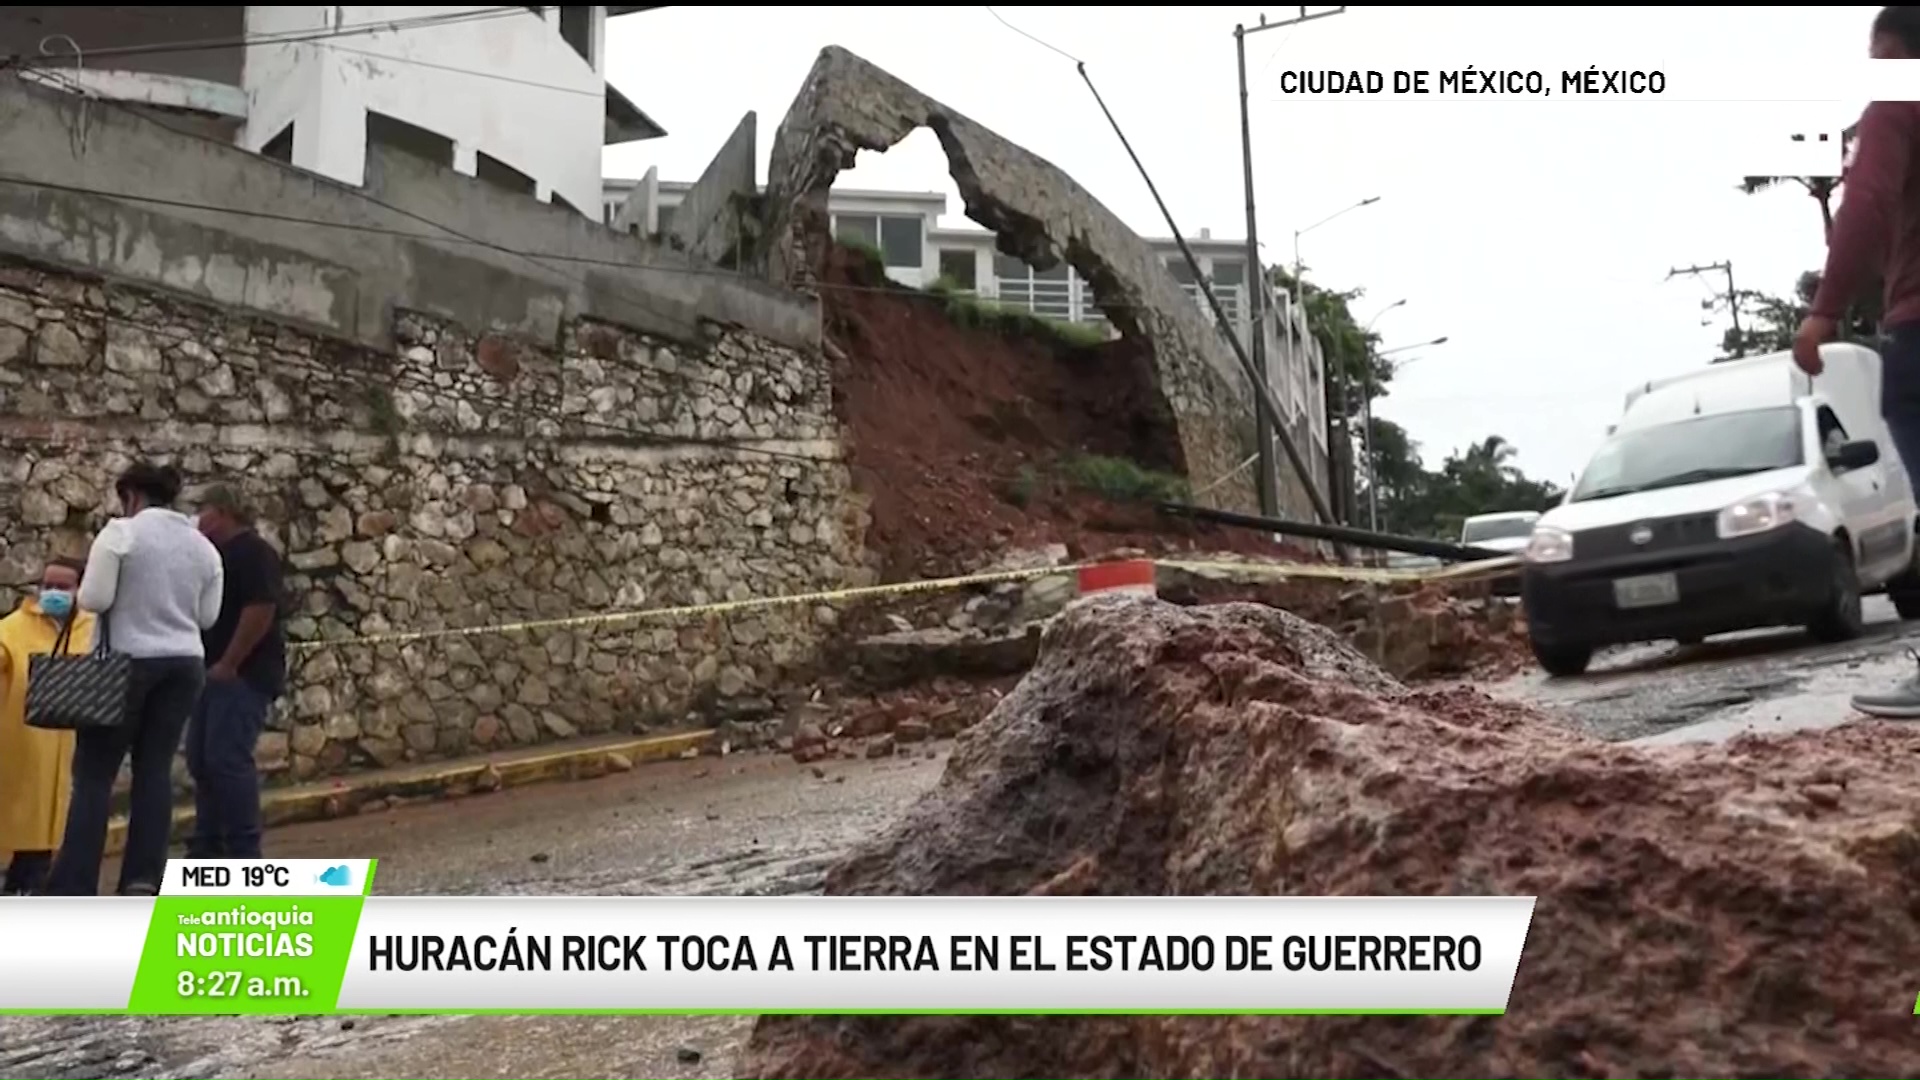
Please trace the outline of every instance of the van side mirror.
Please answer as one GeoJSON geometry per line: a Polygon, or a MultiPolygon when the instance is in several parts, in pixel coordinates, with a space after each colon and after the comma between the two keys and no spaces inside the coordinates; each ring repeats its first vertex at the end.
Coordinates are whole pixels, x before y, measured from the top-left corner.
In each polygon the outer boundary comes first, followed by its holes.
{"type": "Polygon", "coordinates": [[[1880,450],[1873,440],[1855,440],[1844,443],[1827,457],[1830,468],[1837,472],[1862,468],[1873,465],[1880,460],[1880,450]]]}

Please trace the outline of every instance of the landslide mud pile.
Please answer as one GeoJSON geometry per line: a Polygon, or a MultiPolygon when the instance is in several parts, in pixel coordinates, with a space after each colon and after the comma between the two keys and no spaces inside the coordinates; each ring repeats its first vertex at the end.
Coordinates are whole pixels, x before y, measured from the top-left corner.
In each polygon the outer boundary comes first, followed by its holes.
{"type": "Polygon", "coordinates": [[[1293,894],[1538,895],[1537,909],[1505,1017],[762,1018],[750,1043],[748,1075],[772,1077],[964,1076],[1456,1076],[1913,1075],[1919,1062],[1912,1011],[1920,983],[1920,733],[1893,725],[1860,725],[1785,739],[1646,751],[1596,742],[1469,691],[1410,693],[1318,625],[1251,603],[1189,608],[1149,600],[1100,598],[1071,607],[1050,629],[1038,665],[993,714],[962,739],[940,784],[897,825],[829,874],[830,894],[1293,894]]]}
{"type": "Polygon", "coordinates": [[[1152,552],[1229,551],[1299,558],[1303,550],[1274,543],[1256,532],[1164,518],[1145,500],[1111,500],[1060,481],[1061,467],[1082,455],[1122,461],[1156,473],[1185,474],[1178,436],[1145,346],[1126,339],[1088,347],[1046,336],[957,323],[939,298],[897,286],[845,248],[830,244],[821,292],[834,379],[836,413],[844,425],[855,487],[872,501],[867,541],[887,582],[969,572],[1013,549],[1059,543],[1076,559],[1130,546],[1152,552]]]}

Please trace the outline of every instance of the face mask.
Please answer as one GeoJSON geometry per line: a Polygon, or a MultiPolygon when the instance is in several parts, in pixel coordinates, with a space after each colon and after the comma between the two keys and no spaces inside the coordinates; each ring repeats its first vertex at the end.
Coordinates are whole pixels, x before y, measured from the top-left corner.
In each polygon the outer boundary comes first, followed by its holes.
{"type": "Polygon", "coordinates": [[[42,612],[55,618],[64,618],[73,612],[73,594],[66,590],[44,589],[39,593],[38,602],[42,612]]]}

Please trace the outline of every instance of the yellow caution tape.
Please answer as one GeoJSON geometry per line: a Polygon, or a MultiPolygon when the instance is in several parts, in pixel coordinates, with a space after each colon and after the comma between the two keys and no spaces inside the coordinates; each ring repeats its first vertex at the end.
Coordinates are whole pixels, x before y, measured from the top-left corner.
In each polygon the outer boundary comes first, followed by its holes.
{"type": "Polygon", "coordinates": [[[1471,562],[1436,570],[1409,570],[1367,567],[1348,567],[1317,564],[1285,564],[1250,562],[1155,560],[1157,565],[1199,574],[1223,574],[1277,579],[1312,578],[1370,583],[1419,583],[1431,581],[1461,581],[1506,573],[1518,568],[1520,561],[1517,557],[1502,557],[1471,562]]]}
{"type": "MultiPolygon", "coordinates": [[[[1025,581],[1074,573],[1099,563],[1077,563],[868,586],[547,619],[430,630],[376,634],[337,639],[294,642],[287,647],[297,653],[327,648],[396,645],[450,638],[543,631],[644,621],[677,619],[775,607],[836,603],[879,597],[943,591],[974,586],[1025,581]]],[[[1279,579],[1302,578],[1380,583],[1414,583],[1439,580],[1458,581],[1507,572],[1517,567],[1520,560],[1510,557],[1469,563],[1433,572],[1304,564],[1151,560],[1156,566],[1199,573],[1218,573],[1279,579]]]]}
{"type": "Polygon", "coordinates": [[[1077,573],[1087,563],[982,573],[893,584],[845,588],[731,601],[722,601],[551,619],[434,630],[379,634],[341,639],[290,643],[291,650],[302,651],[333,647],[393,645],[445,638],[538,631],[688,617],[764,608],[837,602],[881,596],[943,591],[970,586],[1031,580],[1042,577],[1077,573]]]}

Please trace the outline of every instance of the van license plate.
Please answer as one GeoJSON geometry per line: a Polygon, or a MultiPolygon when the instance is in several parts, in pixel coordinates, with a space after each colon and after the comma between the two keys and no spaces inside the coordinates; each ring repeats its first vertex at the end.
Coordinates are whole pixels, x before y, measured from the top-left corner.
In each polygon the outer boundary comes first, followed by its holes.
{"type": "Polygon", "coordinates": [[[1617,606],[1623,609],[1634,609],[1676,604],[1680,598],[1676,575],[1672,573],[1659,574],[1617,579],[1613,582],[1617,606]]]}

